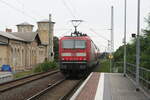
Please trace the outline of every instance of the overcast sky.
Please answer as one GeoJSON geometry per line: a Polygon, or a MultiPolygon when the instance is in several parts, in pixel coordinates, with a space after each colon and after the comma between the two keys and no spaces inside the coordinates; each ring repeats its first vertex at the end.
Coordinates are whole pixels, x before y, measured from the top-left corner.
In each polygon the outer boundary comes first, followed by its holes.
{"type": "MultiPolygon", "coordinates": [[[[113,4],[114,8],[114,39],[115,49],[117,49],[122,43],[124,29],[124,0],[0,0],[0,31],[4,31],[6,27],[11,28],[15,31],[16,31],[16,29],[15,25],[24,22],[28,22],[35,25],[35,29],[33,30],[36,30],[36,22],[43,19],[48,19],[48,16],[50,12],[52,15],[52,20],[56,22],[55,27],[54,33],[55,35],[60,37],[64,35],[69,35],[71,31],[73,28],[69,20],[74,19],[81,19],[85,21],[79,26],[79,30],[89,35],[100,49],[102,51],[104,51],[107,46],[107,41],[105,40],[110,38],[110,22],[111,14],[110,9],[113,4]],[[92,33],[91,29],[93,29],[96,33],[92,33]],[[107,39],[103,39],[102,37],[106,38],[107,39]]],[[[127,39],[128,43],[132,38],[131,37],[131,33],[136,33],[137,19],[137,0],[127,0],[127,39]]],[[[145,22],[144,21],[144,17],[147,17],[150,12],[150,0],[141,0],[141,28],[145,28],[146,26],[145,22]]]]}

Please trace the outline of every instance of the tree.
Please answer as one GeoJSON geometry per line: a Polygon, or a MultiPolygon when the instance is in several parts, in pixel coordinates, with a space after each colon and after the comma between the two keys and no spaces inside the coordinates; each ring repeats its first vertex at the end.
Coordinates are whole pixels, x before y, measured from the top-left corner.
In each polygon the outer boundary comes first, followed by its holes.
{"type": "Polygon", "coordinates": [[[148,18],[145,18],[146,24],[147,22],[147,27],[144,29],[143,30],[144,34],[145,33],[143,37],[141,39],[141,52],[142,50],[141,55],[141,66],[145,67],[146,68],[150,69],[150,65],[149,67],[150,63],[150,12],[148,18]]]}
{"type": "Polygon", "coordinates": [[[144,32],[146,36],[150,36],[150,12],[148,18],[145,18],[145,21],[147,24],[146,30],[145,28],[143,31],[144,32]]]}
{"type": "MultiPolygon", "coordinates": [[[[141,51],[140,54],[141,52],[140,57],[140,66],[143,67],[150,69],[150,65],[149,67],[150,63],[150,13],[148,17],[148,18],[145,19],[146,23],[147,21],[147,26],[144,30],[143,28],[143,33],[145,33],[144,35],[140,36],[140,47],[141,51]]],[[[128,42],[127,47],[127,62],[130,63],[135,64],[136,60],[135,57],[136,59],[136,39],[137,38],[133,39],[132,43],[129,44],[128,42]]],[[[114,60],[118,62],[119,60],[119,62],[123,62],[123,56],[124,50],[123,46],[120,46],[118,50],[114,53],[114,60]]]]}
{"type": "Polygon", "coordinates": [[[54,44],[54,50],[53,48],[54,51],[54,55],[55,53],[54,57],[55,61],[58,61],[59,53],[59,38],[55,36],[54,36],[53,40],[54,44]]]}

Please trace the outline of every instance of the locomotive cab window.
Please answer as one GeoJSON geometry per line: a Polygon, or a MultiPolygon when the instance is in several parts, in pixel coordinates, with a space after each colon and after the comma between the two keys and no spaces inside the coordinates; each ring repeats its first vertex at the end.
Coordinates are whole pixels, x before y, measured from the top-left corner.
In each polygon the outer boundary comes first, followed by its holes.
{"type": "Polygon", "coordinates": [[[75,48],[77,49],[78,48],[82,49],[86,48],[86,41],[84,40],[75,40],[75,48]]]}
{"type": "Polygon", "coordinates": [[[85,49],[86,47],[86,41],[84,40],[63,40],[62,43],[62,48],[67,49],[85,49]]]}
{"type": "Polygon", "coordinates": [[[72,48],[70,49],[74,48],[74,40],[63,40],[62,45],[64,49],[67,49],[72,48]]]}

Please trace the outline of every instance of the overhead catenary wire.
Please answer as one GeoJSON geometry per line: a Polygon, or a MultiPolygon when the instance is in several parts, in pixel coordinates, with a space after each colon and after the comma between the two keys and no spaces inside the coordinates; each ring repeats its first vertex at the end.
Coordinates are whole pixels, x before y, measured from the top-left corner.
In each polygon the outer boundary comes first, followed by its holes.
{"type": "MultiPolygon", "coordinates": [[[[74,8],[74,6],[72,6],[71,2],[70,1],[66,3],[66,1],[64,0],[62,0],[64,5],[68,10],[69,12],[73,17],[74,18],[76,18],[77,14],[75,16],[74,13],[76,11],[74,8]],[[69,9],[71,8],[66,4],[69,3],[70,3],[71,6],[73,10],[69,9]],[[71,11],[75,11],[73,12],[71,11]]],[[[97,34],[96,30],[95,32],[94,29],[90,27],[89,30],[95,34],[95,35],[108,41],[110,40],[105,37],[101,35],[97,34]]]]}
{"type": "MultiPolygon", "coordinates": [[[[32,15],[39,16],[41,18],[43,18],[43,16],[42,16],[36,11],[30,8],[30,11],[29,9],[28,13],[32,13],[32,15]]],[[[25,3],[24,5],[23,0],[22,1],[20,0],[15,0],[18,4],[22,6],[23,11],[25,12],[25,3]]]]}
{"type": "Polygon", "coordinates": [[[23,3],[19,0],[15,0],[17,3],[22,5],[23,3]]]}
{"type": "MultiPolygon", "coordinates": [[[[110,40],[105,37],[99,34],[97,34],[97,33],[93,28],[89,27],[89,30],[96,34],[98,36],[108,41],[108,40],[110,40]]],[[[72,4],[71,6],[74,10],[75,12],[74,6],[72,4]]],[[[110,3],[112,1],[109,0],[106,2],[110,3]]],[[[68,0],[68,1],[69,1],[70,0],[68,0]]],[[[71,5],[71,2],[70,3],[71,5]]],[[[84,20],[84,22],[85,22],[85,21],[84,20]]],[[[88,24],[88,26],[89,26],[89,25],[88,24]]]]}
{"type": "Polygon", "coordinates": [[[78,19],[79,18],[81,17],[77,11],[76,8],[78,7],[76,7],[72,4],[71,0],[68,0],[68,3],[72,6],[70,6],[78,19]]]}
{"type": "Polygon", "coordinates": [[[0,0],[0,2],[6,5],[16,11],[32,19],[36,21],[38,20],[25,12],[17,8],[11,4],[3,0],[0,0]]]}
{"type": "Polygon", "coordinates": [[[61,0],[63,4],[66,8],[70,14],[74,19],[77,19],[73,12],[66,2],[65,0],[61,0]]]}
{"type": "MultiPolygon", "coordinates": [[[[108,42],[106,43],[109,44],[110,40],[107,38],[99,34],[97,33],[99,32],[97,32],[90,26],[91,25],[86,22],[87,26],[88,24],[88,28],[93,34],[94,32],[95,36],[104,40],[108,42]]],[[[109,47],[108,46],[108,48],[109,48],[109,47]]],[[[108,49],[108,51],[109,51],[109,50],[108,49]]]]}
{"type": "MultiPolygon", "coordinates": [[[[102,39],[102,37],[98,36],[97,34],[93,32],[95,34],[95,37],[100,38],[102,39]]],[[[98,44],[99,45],[99,41],[97,39],[94,39],[94,41],[97,41],[98,44]]],[[[109,40],[107,40],[105,39],[108,43],[107,44],[109,43],[109,40]]],[[[94,36],[91,36],[91,38],[94,37],[94,36]]],[[[103,39],[104,39],[104,38],[103,39]]],[[[96,43],[95,43],[96,44],[96,43]]],[[[101,45],[101,44],[100,45],[101,45]]]]}
{"type": "Polygon", "coordinates": [[[92,28],[86,21],[87,26],[88,24],[88,29],[97,36],[107,41],[109,40],[110,41],[109,39],[99,34],[97,34],[99,33],[95,31],[94,28],[92,28]]]}
{"type": "Polygon", "coordinates": [[[108,40],[110,40],[105,37],[97,33],[94,29],[90,28],[90,31],[94,33],[98,36],[108,41],[108,40]]]}

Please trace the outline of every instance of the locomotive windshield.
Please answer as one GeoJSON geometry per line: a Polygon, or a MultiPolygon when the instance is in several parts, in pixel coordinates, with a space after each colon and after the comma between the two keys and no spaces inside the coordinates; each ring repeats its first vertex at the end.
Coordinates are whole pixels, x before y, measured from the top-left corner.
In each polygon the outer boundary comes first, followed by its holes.
{"type": "Polygon", "coordinates": [[[79,48],[84,49],[86,45],[86,44],[85,40],[75,40],[75,48],[79,48]]]}
{"type": "Polygon", "coordinates": [[[74,40],[63,40],[62,44],[63,46],[63,48],[67,49],[71,48],[72,50],[74,47],[74,40]]]}
{"type": "Polygon", "coordinates": [[[86,41],[84,40],[63,40],[62,45],[64,49],[82,49],[86,48],[86,41]]]}

